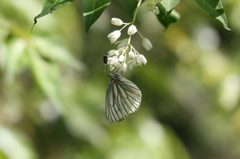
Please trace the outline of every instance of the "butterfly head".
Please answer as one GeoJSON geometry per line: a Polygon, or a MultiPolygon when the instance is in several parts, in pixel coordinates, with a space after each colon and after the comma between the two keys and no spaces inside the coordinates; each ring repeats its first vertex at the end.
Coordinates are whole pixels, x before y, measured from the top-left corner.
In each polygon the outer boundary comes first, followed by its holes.
{"type": "Polygon", "coordinates": [[[112,73],[108,76],[112,79],[110,80],[116,80],[120,78],[121,76],[118,74],[116,73],[112,73]]]}

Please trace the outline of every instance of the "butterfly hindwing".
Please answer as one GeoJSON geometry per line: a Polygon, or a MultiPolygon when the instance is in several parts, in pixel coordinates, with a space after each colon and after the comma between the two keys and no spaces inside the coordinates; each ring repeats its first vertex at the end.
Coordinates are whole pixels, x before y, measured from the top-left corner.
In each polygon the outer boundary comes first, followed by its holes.
{"type": "Polygon", "coordinates": [[[106,95],[106,117],[109,123],[112,124],[119,122],[123,120],[127,117],[127,115],[136,111],[139,109],[141,103],[141,99],[142,95],[140,89],[132,82],[122,77],[117,74],[110,74],[111,80],[109,83],[106,95]]]}

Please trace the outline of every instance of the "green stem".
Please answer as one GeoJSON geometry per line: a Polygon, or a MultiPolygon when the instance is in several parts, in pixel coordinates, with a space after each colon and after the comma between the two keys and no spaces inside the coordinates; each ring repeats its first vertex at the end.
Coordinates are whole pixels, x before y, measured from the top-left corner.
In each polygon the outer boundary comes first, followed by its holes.
{"type": "MultiPolygon", "coordinates": [[[[139,0],[138,4],[135,11],[132,23],[133,25],[135,22],[136,17],[138,10],[138,9],[140,6],[142,2],[142,0],[139,0]]],[[[128,45],[130,45],[131,37],[133,35],[130,35],[128,39],[128,45]]]]}
{"type": "Polygon", "coordinates": [[[130,45],[131,37],[133,35],[130,35],[128,39],[128,45],[130,45]]]}
{"type": "Polygon", "coordinates": [[[141,37],[142,38],[144,38],[139,31],[137,31],[141,37]]]}
{"type": "Polygon", "coordinates": [[[123,29],[122,27],[119,31],[123,30],[125,27],[131,23],[127,23],[127,25],[126,23],[124,27],[123,25],[123,29]]]}
{"type": "Polygon", "coordinates": [[[137,7],[134,14],[133,20],[133,24],[134,24],[138,10],[138,9],[140,6],[142,2],[142,0],[139,0],[137,7]]]}

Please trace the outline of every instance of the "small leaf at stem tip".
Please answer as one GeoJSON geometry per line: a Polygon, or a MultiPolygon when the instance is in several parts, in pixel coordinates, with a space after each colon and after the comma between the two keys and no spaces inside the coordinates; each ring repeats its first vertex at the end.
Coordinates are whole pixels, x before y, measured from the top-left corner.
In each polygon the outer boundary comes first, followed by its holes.
{"type": "Polygon", "coordinates": [[[64,6],[73,2],[74,1],[76,0],[46,0],[44,3],[41,13],[39,14],[35,17],[34,18],[34,23],[32,27],[31,32],[31,34],[34,27],[37,22],[37,19],[42,17],[50,13],[51,13],[56,10],[64,6]]]}

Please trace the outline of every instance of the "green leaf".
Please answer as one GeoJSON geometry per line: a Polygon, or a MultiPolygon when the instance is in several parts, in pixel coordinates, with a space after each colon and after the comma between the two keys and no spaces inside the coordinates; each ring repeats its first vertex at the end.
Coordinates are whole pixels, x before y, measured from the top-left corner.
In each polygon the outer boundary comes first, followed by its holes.
{"type": "Polygon", "coordinates": [[[41,13],[37,15],[34,19],[34,23],[32,29],[37,22],[37,19],[46,15],[50,13],[51,13],[57,9],[58,9],[64,6],[73,2],[74,1],[76,0],[46,0],[43,6],[41,13]]]}
{"type": "Polygon", "coordinates": [[[221,0],[195,0],[202,8],[208,12],[209,12],[210,16],[211,16],[217,19],[221,22],[222,22],[223,25],[226,30],[231,30],[228,27],[227,17],[226,16],[224,12],[221,0]]]}
{"type": "Polygon", "coordinates": [[[71,55],[69,51],[62,45],[56,42],[53,42],[52,38],[51,40],[45,38],[37,37],[36,37],[32,39],[32,40],[36,46],[36,47],[42,56],[51,60],[55,62],[64,64],[75,69],[79,71],[82,71],[84,67],[85,66],[73,57],[71,55]]]}
{"type": "Polygon", "coordinates": [[[60,110],[62,109],[60,92],[60,86],[59,82],[60,78],[60,70],[58,66],[53,62],[49,59],[43,57],[37,52],[36,52],[34,48],[30,47],[29,46],[28,51],[31,63],[31,69],[33,73],[35,80],[36,81],[38,85],[47,97],[53,101],[60,110]]]}
{"type": "MultiPolygon", "coordinates": [[[[37,159],[38,157],[36,151],[32,142],[27,133],[24,133],[24,131],[20,131],[14,127],[6,126],[3,124],[1,124],[0,127],[0,149],[1,153],[9,159],[37,159]],[[14,149],[14,154],[13,151],[13,147],[14,149]]],[[[1,159],[5,159],[1,157],[3,156],[1,155],[0,155],[1,159]]]]}
{"type": "Polygon", "coordinates": [[[88,31],[91,26],[100,16],[103,12],[108,6],[110,4],[110,0],[81,0],[81,4],[83,15],[85,19],[85,31],[88,32],[88,31]]]}
{"type": "Polygon", "coordinates": [[[171,12],[181,0],[162,0],[162,2],[164,5],[166,9],[167,13],[166,15],[170,15],[171,12]]]}
{"type": "Polygon", "coordinates": [[[19,62],[22,56],[24,56],[24,52],[27,45],[26,41],[25,41],[22,39],[13,39],[10,43],[8,47],[8,53],[5,55],[7,55],[5,67],[5,80],[7,83],[11,83],[13,80],[16,73],[20,66],[19,67],[19,62]]]}
{"type": "Polygon", "coordinates": [[[157,15],[157,17],[161,24],[166,28],[172,23],[174,23],[181,18],[180,17],[180,16],[178,12],[174,10],[172,10],[169,12],[167,12],[167,10],[164,5],[162,1],[161,3],[158,3],[157,5],[160,11],[160,14],[157,15]]]}
{"type": "Polygon", "coordinates": [[[137,6],[138,2],[137,0],[123,0],[123,3],[127,9],[128,13],[131,18],[133,18],[133,14],[137,6]]]}

